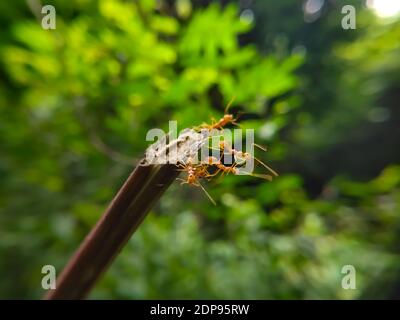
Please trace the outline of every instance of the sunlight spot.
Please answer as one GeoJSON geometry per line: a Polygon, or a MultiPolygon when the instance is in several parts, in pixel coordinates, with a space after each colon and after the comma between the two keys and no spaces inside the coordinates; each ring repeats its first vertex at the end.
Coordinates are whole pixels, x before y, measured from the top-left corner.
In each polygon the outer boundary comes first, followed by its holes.
{"type": "Polygon", "coordinates": [[[252,23],[254,19],[254,14],[252,10],[250,9],[245,9],[241,14],[240,16],[240,20],[243,22],[248,23],[252,23]]]}
{"type": "Polygon", "coordinates": [[[392,0],[367,0],[366,4],[367,4],[368,8],[374,10],[377,15],[381,17],[389,17],[394,16],[400,13],[400,1],[392,0]]]}
{"type": "Polygon", "coordinates": [[[324,0],[307,0],[304,6],[304,11],[308,14],[315,14],[319,12],[322,8],[324,3],[324,0]]]}

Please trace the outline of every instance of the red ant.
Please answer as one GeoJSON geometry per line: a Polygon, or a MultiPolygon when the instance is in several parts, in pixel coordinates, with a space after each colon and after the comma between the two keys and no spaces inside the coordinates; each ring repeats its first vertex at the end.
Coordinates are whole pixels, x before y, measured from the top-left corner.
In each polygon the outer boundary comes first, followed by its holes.
{"type": "Polygon", "coordinates": [[[235,99],[235,97],[233,97],[229,102],[224,111],[224,115],[221,119],[217,121],[213,118],[212,119],[212,124],[210,125],[206,123],[204,123],[197,128],[202,129],[207,129],[211,131],[211,130],[216,129],[223,129],[226,125],[231,124],[238,125],[236,121],[237,121],[239,117],[235,118],[232,114],[227,113],[230,107],[235,99]]]}
{"type": "Polygon", "coordinates": [[[177,180],[182,181],[181,184],[187,184],[199,187],[201,188],[213,204],[216,205],[216,203],[199,181],[200,178],[207,178],[213,176],[209,174],[207,170],[207,166],[202,164],[198,165],[194,165],[193,163],[193,159],[192,158],[188,158],[186,163],[184,164],[178,164],[177,166],[181,168],[180,171],[184,171],[188,173],[187,178],[186,180],[178,178],[177,180]]]}

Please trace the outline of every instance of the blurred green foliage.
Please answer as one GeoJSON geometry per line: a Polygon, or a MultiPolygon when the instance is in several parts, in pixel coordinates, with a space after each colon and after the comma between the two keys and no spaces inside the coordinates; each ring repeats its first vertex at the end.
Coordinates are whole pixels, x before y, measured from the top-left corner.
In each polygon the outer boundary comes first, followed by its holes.
{"type": "Polygon", "coordinates": [[[215,208],[199,190],[174,184],[143,224],[92,293],[92,298],[331,298],[398,297],[400,290],[399,249],[400,239],[400,155],[398,145],[400,115],[398,110],[400,65],[399,20],[384,23],[358,5],[357,31],[345,31],[340,28],[340,1],[336,5],[326,2],[315,21],[305,17],[301,2],[286,0],[242,4],[184,0],[170,1],[141,0],[65,1],[49,1],[57,10],[57,30],[42,30],[40,10],[23,2],[0,4],[1,29],[0,36],[0,265],[0,298],[38,298],[44,293],[40,286],[42,265],[53,264],[60,270],[103,211],[148,145],[145,132],[154,127],[168,130],[168,120],[177,120],[181,129],[220,117],[228,101],[236,95],[233,112],[244,111],[241,121],[243,128],[256,128],[258,142],[269,145],[269,153],[256,155],[280,171],[281,176],[270,184],[250,177],[227,177],[206,186],[219,204],[215,208]],[[342,265],[353,264],[357,271],[357,290],[345,290],[341,288],[342,265]],[[254,11],[255,22],[243,15],[243,9],[254,11]]]}

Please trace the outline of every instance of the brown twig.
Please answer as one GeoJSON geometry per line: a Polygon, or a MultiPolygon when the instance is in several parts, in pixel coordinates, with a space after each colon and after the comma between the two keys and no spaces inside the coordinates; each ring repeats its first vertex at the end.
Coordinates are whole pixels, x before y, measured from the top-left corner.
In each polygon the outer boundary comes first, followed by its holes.
{"type": "Polygon", "coordinates": [[[81,299],[85,298],[98,279],[118,254],[145,217],[148,212],[158,199],[175,179],[179,175],[174,165],[167,164],[165,165],[139,165],[130,175],[111,203],[102,217],[85,239],[75,254],[71,259],[57,280],[56,290],[50,290],[44,299],[81,299]]]}
{"type": "Polygon", "coordinates": [[[82,299],[86,297],[99,278],[118,254],[145,217],[148,212],[179,174],[176,165],[180,160],[184,162],[195,155],[208,138],[208,131],[201,133],[186,129],[175,139],[170,141],[169,135],[165,135],[147,149],[145,156],[128,178],[112,201],[101,218],[72,257],[56,282],[56,289],[49,291],[44,298],[49,300],[60,299],[82,299]]]}

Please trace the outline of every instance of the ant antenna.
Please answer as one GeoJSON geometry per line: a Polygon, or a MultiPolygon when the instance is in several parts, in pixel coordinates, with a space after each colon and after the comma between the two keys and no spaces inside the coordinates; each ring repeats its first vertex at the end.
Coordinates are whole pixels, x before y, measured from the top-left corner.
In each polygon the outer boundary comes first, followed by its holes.
{"type": "Polygon", "coordinates": [[[227,114],[228,111],[231,106],[236,98],[236,95],[234,95],[228,103],[224,111],[224,114],[227,114]]]}
{"type": "Polygon", "coordinates": [[[272,179],[274,178],[270,175],[264,174],[252,173],[243,171],[239,171],[243,174],[252,176],[264,179],[270,181],[274,180],[272,179]]]}
{"type": "Polygon", "coordinates": [[[261,145],[255,143],[251,144],[256,147],[265,152],[267,151],[267,147],[265,147],[261,145]]]}
{"type": "Polygon", "coordinates": [[[257,162],[263,166],[268,170],[275,176],[277,176],[275,177],[279,176],[278,173],[271,168],[260,160],[255,157],[252,158],[257,161],[257,162]]]}

